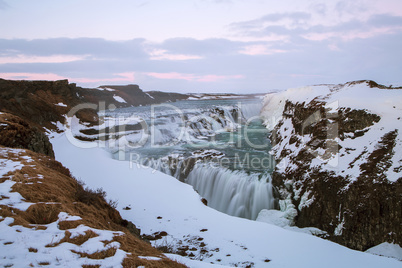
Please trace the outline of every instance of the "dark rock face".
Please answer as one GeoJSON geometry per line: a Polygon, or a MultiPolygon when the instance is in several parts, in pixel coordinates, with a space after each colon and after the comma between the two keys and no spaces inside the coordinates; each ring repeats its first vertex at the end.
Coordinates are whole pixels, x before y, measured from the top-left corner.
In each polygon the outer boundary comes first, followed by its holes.
{"type": "Polygon", "coordinates": [[[90,102],[95,103],[100,101],[104,101],[108,104],[112,104],[119,108],[124,107],[144,105],[151,104],[156,104],[164,102],[171,102],[173,101],[186,99],[190,96],[185,94],[171,93],[167,93],[163,92],[153,91],[146,93],[141,90],[138,85],[112,86],[114,85],[106,85],[98,87],[106,90],[101,91],[92,89],[81,89],[82,95],[90,102]],[[120,102],[115,99],[116,96],[121,97],[125,102],[120,102]]]}
{"type": "Polygon", "coordinates": [[[68,80],[54,81],[16,81],[0,79],[0,107],[1,111],[7,112],[20,117],[34,124],[39,128],[44,127],[51,129],[55,129],[55,126],[50,122],[60,122],[64,123],[64,119],[63,115],[69,111],[68,107],[60,106],[55,104],[62,103],[68,105],[71,107],[81,102],[75,94],[77,89],[74,84],[68,84],[68,80]]]}
{"type": "Polygon", "coordinates": [[[48,138],[45,134],[36,127],[31,127],[27,122],[20,118],[16,116],[9,114],[0,114],[0,145],[7,147],[15,148],[28,149],[35,152],[44,154],[49,156],[54,157],[53,147],[48,138]]]}
{"type": "MultiPolygon", "coordinates": [[[[299,227],[316,227],[328,232],[330,240],[357,250],[364,250],[384,242],[394,243],[402,245],[402,174],[397,181],[391,181],[387,179],[387,172],[392,166],[391,158],[395,155],[395,146],[400,129],[396,129],[383,133],[379,140],[373,140],[374,150],[365,149],[348,163],[347,167],[352,168],[358,165],[360,171],[355,178],[345,171],[335,172],[320,164],[311,164],[319,158],[323,163],[340,151],[339,161],[345,161],[343,157],[349,154],[354,155],[354,149],[341,147],[342,141],[347,140],[353,142],[367,133],[370,128],[380,121],[381,117],[364,110],[354,110],[350,108],[339,108],[335,112],[326,108],[324,101],[314,100],[308,103],[297,103],[287,102],[283,112],[283,118],[276,126],[271,136],[271,142],[279,145],[274,149],[277,161],[286,160],[286,167],[281,169],[277,168],[273,175],[273,183],[282,199],[290,199],[299,212],[294,223],[299,227]]],[[[402,172],[402,168],[395,167],[394,173],[402,172]]]]}

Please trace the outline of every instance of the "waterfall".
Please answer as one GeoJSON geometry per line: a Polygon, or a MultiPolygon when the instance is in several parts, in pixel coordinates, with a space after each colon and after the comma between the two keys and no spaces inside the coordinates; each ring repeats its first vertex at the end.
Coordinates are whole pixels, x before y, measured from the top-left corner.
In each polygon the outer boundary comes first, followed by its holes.
{"type": "Polygon", "coordinates": [[[274,209],[274,199],[272,191],[271,179],[269,175],[259,176],[257,174],[249,175],[244,172],[238,171],[232,171],[228,169],[220,167],[215,167],[205,164],[200,165],[198,163],[188,175],[186,182],[194,187],[195,190],[208,201],[208,206],[230,215],[255,220],[262,209],[274,209]]]}
{"type": "Polygon", "coordinates": [[[262,103],[249,103],[245,104],[241,104],[241,111],[244,117],[244,118],[249,119],[254,117],[259,116],[262,108],[262,103]]]}
{"type": "MultiPolygon", "coordinates": [[[[274,209],[275,203],[270,175],[266,173],[273,169],[263,166],[255,167],[248,162],[250,158],[266,163],[267,156],[259,149],[250,145],[257,145],[261,142],[270,142],[265,138],[266,133],[258,129],[260,123],[257,119],[263,104],[257,101],[239,102],[233,101],[227,102],[223,101],[215,105],[202,105],[194,107],[194,103],[178,103],[178,107],[168,104],[153,107],[151,112],[144,107],[138,107],[132,110],[132,114],[141,119],[146,128],[129,132],[118,140],[119,153],[122,148],[127,148],[125,158],[163,172],[191,185],[203,197],[208,201],[208,206],[230,215],[255,220],[262,209],[274,209]],[[236,169],[232,164],[239,160],[243,166],[239,167],[255,174],[249,174],[245,171],[232,170],[228,168],[236,169]],[[141,139],[142,143],[136,147],[129,142],[141,139]],[[226,159],[228,163],[220,166],[226,159]]],[[[121,156],[116,154],[116,158],[121,156]]]]}

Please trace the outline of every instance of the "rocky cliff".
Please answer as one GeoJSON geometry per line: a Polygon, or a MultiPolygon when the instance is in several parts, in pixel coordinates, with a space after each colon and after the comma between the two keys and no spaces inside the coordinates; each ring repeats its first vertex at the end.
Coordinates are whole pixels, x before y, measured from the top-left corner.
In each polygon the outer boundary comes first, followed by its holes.
{"type": "Polygon", "coordinates": [[[294,89],[279,93],[267,95],[264,101],[263,115],[267,125],[272,131],[271,140],[274,145],[272,152],[278,162],[273,175],[273,184],[278,190],[278,194],[281,199],[290,200],[297,212],[294,222],[299,227],[313,226],[329,232],[329,239],[354,249],[364,250],[384,242],[396,243],[402,246],[402,134],[400,128],[402,121],[402,89],[382,86],[372,81],[359,81],[340,85],[326,85],[294,89]]]}
{"type": "Polygon", "coordinates": [[[16,128],[15,122],[10,124],[6,129],[4,121],[0,131],[3,137],[0,141],[3,145],[17,148],[21,148],[18,143],[32,143],[31,149],[35,151],[52,155],[50,148],[52,147],[45,136],[41,136],[38,132],[51,131],[64,131],[58,127],[66,124],[66,116],[72,109],[78,105],[93,105],[92,108],[79,109],[74,115],[89,129],[83,130],[93,135],[89,136],[79,130],[76,131],[76,136],[84,140],[89,140],[98,139],[99,130],[98,125],[104,123],[98,116],[99,110],[106,109],[110,109],[175,101],[189,98],[190,95],[160,92],[155,91],[147,93],[142,91],[138,85],[116,86],[102,86],[98,88],[85,88],[77,87],[74,83],[70,83],[66,80],[54,81],[21,81],[0,79],[0,112],[7,113],[19,117],[20,122],[24,121],[23,125],[27,126],[24,132],[24,138],[16,137],[17,139],[5,141],[6,137],[10,137],[10,133],[16,128]],[[43,148],[38,147],[43,143],[43,148]]]}
{"type": "Polygon", "coordinates": [[[34,126],[32,127],[28,122],[17,116],[7,113],[0,113],[0,145],[7,147],[13,148],[17,148],[28,149],[34,152],[41,153],[49,156],[54,157],[53,147],[48,138],[38,127],[34,126]]]}

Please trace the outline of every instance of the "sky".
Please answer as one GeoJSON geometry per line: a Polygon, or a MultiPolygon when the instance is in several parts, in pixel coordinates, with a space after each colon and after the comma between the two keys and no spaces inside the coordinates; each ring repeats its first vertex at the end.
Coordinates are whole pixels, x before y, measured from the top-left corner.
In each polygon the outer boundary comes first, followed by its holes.
{"type": "Polygon", "coordinates": [[[50,80],[66,79],[82,87],[96,87],[102,85],[138,84],[145,91],[155,90],[177,92],[262,93],[315,84],[337,84],[355,80],[370,79],[385,85],[402,85],[402,1],[398,0],[280,0],[107,0],[0,0],[0,77],[5,79],[50,80]]]}

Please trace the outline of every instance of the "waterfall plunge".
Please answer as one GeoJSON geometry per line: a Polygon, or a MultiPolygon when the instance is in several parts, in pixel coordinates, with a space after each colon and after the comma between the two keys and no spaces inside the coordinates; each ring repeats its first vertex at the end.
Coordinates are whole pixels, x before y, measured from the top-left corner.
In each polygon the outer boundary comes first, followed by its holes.
{"type": "MultiPolygon", "coordinates": [[[[208,161],[208,159],[200,159],[186,162],[185,158],[179,159],[180,152],[164,159],[159,157],[142,163],[175,177],[192,185],[202,197],[207,198],[209,206],[227,214],[255,220],[262,209],[273,209],[275,201],[273,197],[270,175],[248,174],[242,171],[233,171],[223,167],[215,167],[210,164],[193,164],[199,160],[208,161]]],[[[261,104],[256,102],[250,103],[239,102],[228,105],[221,105],[198,109],[193,107],[184,109],[178,114],[177,110],[155,109],[156,114],[152,116],[146,113],[141,114],[151,126],[150,130],[153,144],[164,146],[178,142],[177,144],[196,143],[198,148],[204,143],[209,151],[211,146],[207,138],[226,131],[237,132],[240,126],[248,120],[259,116],[261,104]],[[183,130],[182,140],[177,140],[181,132],[183,130]]],[[[152,149],[150,142],[144,146],[152,149]]],[[[238,135],[243,135],[239,130],[238,135]]]]}
{"type": "Polygon", "coordinates": [[[230,215],[255,220],[262,209],[274,209],[274,199],[272,191],[272,187],[269,174],[259,178],[258,174],[249,175],[244,172],[238,171],[233,171],[220,167],[214,167],[210,165],[196,165],[189,174],[187,179],[187,183],[193,186],[196,191],[202,196],[207,199],[209,206],[230,215]]]}

